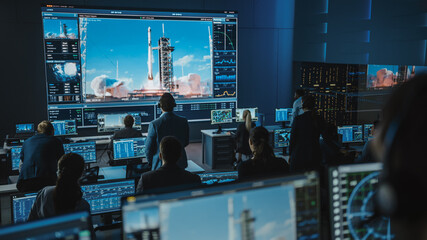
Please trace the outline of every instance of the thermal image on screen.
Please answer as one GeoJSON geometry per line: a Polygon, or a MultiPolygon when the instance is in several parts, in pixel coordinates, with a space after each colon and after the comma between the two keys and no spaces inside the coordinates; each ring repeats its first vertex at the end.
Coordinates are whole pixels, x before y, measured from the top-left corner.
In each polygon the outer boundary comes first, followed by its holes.
{"type": "Polygon", "coordinates": [[[232,122],[232,110],[230,109],[226,109],[228,110],[213,110],[211,113],[211,123],[213,124],[228,123],[232,122]]]}

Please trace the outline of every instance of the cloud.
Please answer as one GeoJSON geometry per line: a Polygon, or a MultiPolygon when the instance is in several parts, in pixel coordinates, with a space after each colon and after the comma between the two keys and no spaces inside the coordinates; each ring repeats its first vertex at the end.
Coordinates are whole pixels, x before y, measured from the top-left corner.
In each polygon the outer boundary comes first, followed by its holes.
{"type": "Polygon", "coordinates": [[[210,55],[206,55],[204,56],[203,57],[203,61],[206,61],[211,59],[211,56],[210,55]]]}
{"type": "Polygon", "coordinates": [[[108,50],[111,52],[112,52],[115,50],[113,49],[108,50]]]}
{"type": "Polygon", "coordinates": [[[127,74],[130,72],[126,71],[123,73],[127,74]]]}
{"type": "Polygon", "coordinates": [[[190,64],[194,59],[194,55],[185,55],[185,56],[181,58],[174,62],[174,65],[179,66],[186,66],[190,64]]]}
{"type": "Polygon", "coordinates": [[[204,46],[205,49],[209,48],[209,46],[204,46]]]}
{"type": "Polygon", "coordinates": [[[87,69],[86,72],[86,74],[92,74],[96,73],[96,69],[87,69]]]}
{"type": "Polygon", "coordinates": [[[256,234],[257,236],[263,238],[261,239],[265,239],[268,234],[272,234],[270,233],[277,227],[277,223],[273,221],[265,224],[257,231],[256,230],[256,234]]]}
{"type": "Polygon", "coordinates": [[[64,71],[66,75],[72,76],[76,76],[78,72],[77,69],[76,63],[65,63],[64,67],[64,71]]]}
{"type": "Polygon", "coordinates": [[[211,64],[209,63],[204,64],[206,65],[198,65],[198,71],[203,71],[211,68],[211,64]]]}
{"type": "Polygon", "coordinates": [[[176,43],[174,44],[177,44],[181,42],[178,40],[174,42],[176,43]]]}

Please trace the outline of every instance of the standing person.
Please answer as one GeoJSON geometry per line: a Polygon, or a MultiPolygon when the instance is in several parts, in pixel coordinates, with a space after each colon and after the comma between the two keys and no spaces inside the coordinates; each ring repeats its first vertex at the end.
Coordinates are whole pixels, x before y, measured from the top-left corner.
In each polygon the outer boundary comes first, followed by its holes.
{"type": "Polygon", "coordinates": [[[73,153],[69,153],[62,156],[58,162],[58,179],[55,186],[49,186],[42,189],[38,194],[30,212],[28,220],[33,220],[50,217],[62,214],[69,213],[76,211],[86,211],[90,212],[90,206],[87,201],[82,198],[82,193],[79,181],[83,173],[84,167],[84,159],[80,155],[73,153]]]}
{"type": "Polygon", "coordinates": [[[239,124],[237,128],[236,135],[236,154],[237,164],[241,162],[241,161],[245,161],[251,158],[252,153],[249,144],[249,136],[251,129],[255,127],[255,124],[252,122],[252,118],[251,114],[249,110],[245,110],[243,113],[243,118],[244,122],[239,124]]]}
{"type": "Polygon", "coordinates": [[[55,185],[57,174],[56,176],[57,168],[57,163],[59,159],[64,153],[63,145],[60,140],[54,137],[54,128],[51,122],[45,120],[38,124],[37,131],[38,133],[34,136],[26,140],[23,145],[20,158],[21,159],[20,163],[21,167],[17,184],[17,189],[22,192],[34,191],[38,191],[46,186],[55,185]]]}
{"type": "Polygon", "coordinates": [[[290,169],[294,172],[312,170],[321,168],[322,154],[319,141],[321,133],[323,132],[324,126],[323,120],[320,117],[315,111],[315,100],[313,96],[307,95],[303,97],[303,105],[304,114],[301,115],[295,118],[292,126],[289,151],[290,151],[290,169]]]}
{"type": "Polygon", "coordinates": [[[268,130],[261,126],[255,128],[250,132],[249,143],[250,148],[252,152],[253,156],[250,160],[242,162],[240,164],[238,167],[238,180],[246,180],[274,176],[288,173],[289,169],[289,166],[285,160],[275,157],[274,152],[272,148],[269,143],[269,135],[268,130]]]}
{"type": "Polygon", "coordinates": [[[177,162],[177,164],[180,168],[184,169],[188,166],[186,153],[185,148],[189,143],[189,127],[187,119],[183,117],[176,115],[173,111],[173,109],[176,105],[175,99],[173,97],[170,93],[164,93],[161,97],[158,104],[162,111],[162,115],[158,118],[150,123],[149,125],[147,138],[145,146],[146,146],[146,156],[149,163],[152,167],[151,169],[155,170],[161,167],[162,163],[159,157],[159,150],[160,142],[164,136],[172,136],[176,137],[179,141],[182,147],[181,151],[182,153],[180,158],[177,162]]]}
{"type": "Polygon", "coordinates": [[[290,122],[290,123],[292,127],[293,120],[298,116],[303,114],[304,113],[302,105],[302,99],[305,94],[305,91],[302,89],[297,89],[294,95],[294,100],[292,112],[292,118],[290,122]]]}
{"type": "Polygon", "coordinates": [[[130,138],[135,138],[142,137],[142,136],[141,132],[133,128],[134,122],[134,117],[131,115],[127,115],[123,120],[123,122],[125,126],[125,128],[115,132],[111,139],[109,146],[109,149],[112,150],[113,148],[113,140],[117,139],[130,138]]]}
{"type": "MultiPolygon", "coordinates": [[[[372,143],[373,139],[369,139],[365,144],[361,154],[356,160],[356,162],[360,163],[364,163],[375,162],[374,155],[373,157],[372,150],[372,143]]],[[[373,124],[371,132],[374,138],[376,136],[376,132],[379,127],[379,121],[377,120],[373,122],[373,124]]]]}

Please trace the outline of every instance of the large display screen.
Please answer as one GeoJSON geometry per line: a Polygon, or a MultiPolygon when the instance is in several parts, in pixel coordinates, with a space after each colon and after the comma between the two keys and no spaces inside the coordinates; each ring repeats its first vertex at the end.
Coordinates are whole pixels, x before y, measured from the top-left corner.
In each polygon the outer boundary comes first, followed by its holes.
{"type": "Polygon", "coordinates": [[[209,121],[210,111],[216,109],[235,108],[237,103],[237,56],[238,52],[237,13],[228,11],[222,12],[186,12],[103,9],[93,9],[65,6],[45,5],[42,9],[43,34],[44,38],[48,112],[50,120],[62,120],[75,119],[79,127],[96,127],[97,114],[124,114],[130,112],[137,112],[144,117],[142,122],[147,123],[161,115],[156,107],[159,97],[166,92],[173,94],[177,101],[176,111],[191,121],[209,121]]]}

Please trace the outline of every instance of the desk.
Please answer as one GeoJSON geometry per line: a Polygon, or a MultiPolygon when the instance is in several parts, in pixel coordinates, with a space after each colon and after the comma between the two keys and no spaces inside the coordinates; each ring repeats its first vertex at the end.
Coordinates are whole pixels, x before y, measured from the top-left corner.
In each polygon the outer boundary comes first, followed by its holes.
{"type": "Polygon", "coordinates": [[[17,193],[18,191],[14,182],[13,184],[1,185],[0,186],[0,196],[1,216],[1,225],[11,224],[11,209],[10,194],[17,193]]]}
{"type": "Polygon", "coordinates": [[[73,142],[84,141],[95,141],[96,145],[105,145],[109,144],[111,139],[112,135],[102,135],[98,136],[94,136],[78,137],[72,137],[68,139],[73,142]]]}
{"type": "Polygon", "coordinates": [[[103,167],[99,169],[99,175],[103,175],[105,177],[102,179],[97,180],[99,181],[104,181],[118,179],[125,179],[126,177],[126,166],[113,166],[109,167],[103,167]]]}
{"type": "Polygon", "coordinates": [[[202,144],[203,158],[202,162],[207,165],[213,169],[228,169],[232,167],[232,162],[234,158],[234,137],[227,131],[235,131],[235,128],[230,128],[228,129],[223,129],[222,133],[216,134],[216,129],[205,130],[201,130],[202,136],[202,144]]]}
{"type": "Polygon", "coordinates": [[[191,160],[188,160],[188,165],[186,169],[184,170],[186,170],[193,173],[201,173],[206,171],[191,160]]]}

